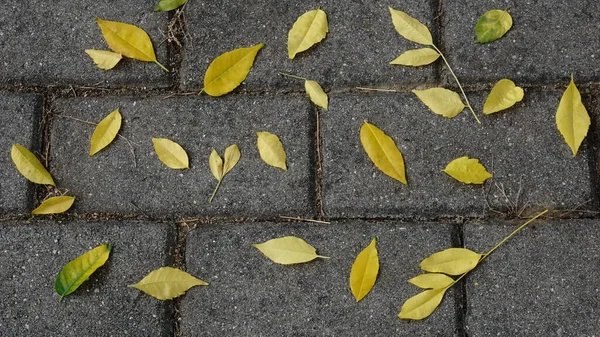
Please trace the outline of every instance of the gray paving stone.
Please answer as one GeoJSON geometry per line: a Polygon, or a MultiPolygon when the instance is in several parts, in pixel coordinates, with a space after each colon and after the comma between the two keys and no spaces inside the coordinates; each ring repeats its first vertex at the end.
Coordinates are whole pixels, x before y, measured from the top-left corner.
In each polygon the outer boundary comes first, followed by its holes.
{"type": "MultiPolygon", "coordinates": [[[[600,237],[600,227],[597,220],[573,220],[551,221],[541,220],[531,227],[525,229],[491,255],[466,280],[468,311],[466,318],[466,331],[469,336],[597,336],[600,326],[597,316],[600,300],[600,288],[597,281],[600,256],[598,241],[600,237]]],[[[473,223],[466,226],[464,232],[466,247],[483,253],[491,248],[517,227],[517,223],[473,223]]]]}
{"type": "Polygon", "coordinates": [[[31,94],[16,94],[4,92],[0,92],[0,150],[4,154],[0,156],[0,213],[15,213],[28,211],[31,206],[33,193],[33,187],[15,168],[10,155],[12,144],[20,144],[35,152],[39,151],[39,120],[43,106],[42,96],[31,94]]]}
{"type": "Polygon", "coordinates": [[[172,304],[154,299],[126,285],[135,283],[152,270],[172,263],[169,257],[175,243],[175,231],[171,225],[133,222],[77,222],[69,223],[53,222],[29,223],[22,221],[0,223],[0,235],[3,241],[0,251],[0,309],[0,331],[5,336],[172,336],[172,304]],[[57,274],[66,263],[88,250],[106,242],[115,245],[108,261],[74,292],[58,303],[59,296],[54,292],[54,281],[57,274]]]}
{"type": "MultiPolygon", "coordinates": [[[[515,203],[520,188],[519,207],[526,204],[534,210],[544,207],[570,209],[584,204],[587,209],[596,208],[588,157],[590,153],[585,142],[575,159],[555,127],[554,116],[561,92],[542,92],[527,90],[524,101],[509,111],[488,116],[480,116],[484,124],[480,127],[467,109],[453,119],[447,119],[432,113],[412,94],[397,93],[370,95],[345,94],[332,96],[330,110],[323,114],[322,134],[324,209],[328,217],[481,216],[488,197],[491,206],[504,212],[514,213],[502,193],[503,189],[511,203],[515,203]],[[392,137],[403,154],[407,172],[408,186],[403,185],[380,172],[371,162],[361,145],[359,134],[364,119],[371,122],[392,137]],[[462,156],[478,158],[494,176],[494,181],[487,181],[484,187],[462,184],[440,171],[452,160],[462,156]]],[[[481,110],[485,93],[472,93],[468,95],[477,112],[481,110]]]]}
{"type": "Polygon", "coordinates": [[[55,84],[90,85],[124,85],[144,87],[169,86],[169,75],[153,63],[130,60],[124,60],[112,71],[105,71],[98,68],[84,51],[86,49],[109,49],[94,18],[99,17],[106,20],[119,21],[139,26],[149,34],[153,42],[159,62],[168,67],[166,43],[159,44],[164,40],[160,31],[166,31],[167,21],[167,14],[151,12],[155,0],[137,0],[118,2],[106,0],[94,1],[90,0],[78,1],[58,0],[51,3],[43,0],[30,1],[6,4],[0,16],[0,84],[44,85],[55,84]]]}
{"type": "Polygon", "coordinates": [[[417,266],[421,259],[436,251],[450,246],[451,224],[375,223],[356,221],[321,225],[298,223],[249,223],[200,226],[187,236],[186,267],[189,272],[212,284],[188,293],[181,301],[181,331],[184,336],[417,336],[455,336],[455,322],[454,293],[450,291],[438,309],[426,321],[416,322],[398,320],[397,315],[403,302],[419,290],[405,281],[421,272],[417,266]],[[330,257],[299,265],[287,266],[274,264],[251,245],[286,235],[301,237],[316,248],[318,253],[330,257]],[[370,242],[373,237],[377,237],[380,260],[380,274],[372,291],[361,302],[356,303],[349,289],[348,279],[351,266],[357,254],[370,242]]]}
{"type": "Polygon", "coordinates": [[[520,84],[568,83],[570,75],[574,74],[577,82],[600,81],[599,58],[600,40],[595,32],[600,28],[600,2],[588,0],[563,1],[511,1],[489,0],[480,1],[454,0],[444,2],[444,20],[443,39],[447,57],[460,79],[465,82],[475,82],[492,83],[502,78],[509,78],[520,84]],[[513,18],[513,28],[502,38],[486,45],[475,42],[474,27],[481,15],[490,9],[508,9],[513,18]]]}
{"type": "Polygon", "coordinates": [[[158,98],[143,98],[68,99],[56,101],[56,111],[61,114],[97,122],[118,106],[125,119],[121,134],[135,144],[136,168],[127,142],[121,138],[93,157],[88,157],[89,141],[94,127],[70,119],[56,117],[53,124],[51,165],[58,184],[70,189],[78,198],[74,212],[143,213],[159,216],[213,215],[236,216],[314,215],[314,189],[314,111],[309,101],[303,95],[279,96],[280,97],[231,96],[219,99],[200,97],[164,99],[158,98]],[[287,152],[288,171],[284,172],[262,163],[256,145],[256,131],[269,131],[279,136],[287,152]],[[217,183],[208,166],[208,159],[213,147],[222,155],[225,148],[234,143],[238,144],[242,155],[239,163],[225,178],[212,204],[208,200],[217,183]],[[189,153],[191,170],[170,170],[157,159],[151,141],[152,137],[166,137],[178,142],[189,153]]]}
{"type": "Polygon", "coordinates": [[[181,75],[182,86],[188,90],[200,89],[203,85],[204,74],[211,61],[223,52],[242,47],[247,47],[262,42],[266,45],[258,55],[253,69],[240,90],[256,91],[303,90],[302,81],[281,77],[277,72],[285,72],[316,80],[326,89],[332,88],[376,85],[389,86],[433,82],[437,77],[435,67],[413,68],[389,65],[389,62],[408,49],[415,48],[415,44],[402,38],[394,29],[387,6],[403,9],[424,22],[435,32],[436,9],[431,1],[416,1],[392,2],[364,0],[350,2],[341,0],[309,1],[305,2],[268,0],[256,1],[250,6],[240,6],[237,0],[192,2],[187,5],[186,26],[191,37],[185,47],[181,75]],[[288,59],[287,46],[288,32],[297,18],[302,14],[319,6],[328,14],[329,34],[318,46],[298,55],[292,60],[288,59]]]}

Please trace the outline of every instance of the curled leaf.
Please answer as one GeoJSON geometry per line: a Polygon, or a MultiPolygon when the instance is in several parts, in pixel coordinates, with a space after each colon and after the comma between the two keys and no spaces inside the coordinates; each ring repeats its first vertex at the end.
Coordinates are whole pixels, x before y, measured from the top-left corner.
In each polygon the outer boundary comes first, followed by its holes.
{"type": "Polygon", "coordinates": [[[468,184],[483,184],[485,180],[493,177],[477,159],[471,158],[465,156],[452,160],[443,171],[458,181],[468,184]]]}
{"type": "Polygon", "coordinates": [[[294,23],[288,34],[288,55],[291,60],[299,53],[308,49],[325,38],[328,31],[328,25],[326,13],[322,10],[316,9],[307,12],[301,15],[294,23]]]}
{"type": "Polygon", "coordinates": [[[112,142],[117,135],[121,127],[122,117],[117,108],[101,121],[96,127],[92,135],[90,143],[90,148],[89,155],[92,156],[104,148],[112,142]]]}
{"type": "Polygon", "coordinates": [[[352,293],[357,302],[364,298],[370,291],[373,287],[376,281],[379,269],[379,263],[378,252],[376,246],[376,239],[373,239],[371,243],[363,250],[359,253],[354,262],[351,269],[349,282],[352,293]]]}
{"type": "Polygon", "coordinates": [[[514,82],[508,79],[502,79],[495,84],[485,102],[483,109],[484,114],[489,114],[503,110],[512,107],[516,102],[520,102],[524,96],[524,92],[522,88],[515,85],[514,82]]]}
{"type": "Polygon", "coordinates": [[[408,40],[421,44],[426,45],[433,45],[433,41],[432,36],[428,28],[423,24],[421,22],[402,11],[396,10],[390,7],[388,7],[391,14],[393,24],[397,32],[401,35],[408,40]]]}
{"type": "Polygon", "coordinates": [[[55,214],[62,213],[66,211],[71,207],[74,202],[75,198],[70,196],[59,196],[53,197],[47,199],[40,204],[37,208],[32,211],[32,214],[55,214]]]}
{"type": "Polygon", "coordinates": [[[46,184],[56,186],[49,172],[44,167],[34,154],[24,147],[18,144],[13,144],[11,151],[11,158],[17,169],[26,179],[38,184],[46,184]]]}
{"type": "Polygon", "coordinates": [[[574,157],[575,156],[583,140],[586,136],[591,122],[587,111],[581,100],[581,96],[575,84],[572,76],[569,85],[563,94],[558,107],[556,115],[556,124],[565,141],[572,151],[574,157]]]}
{"type": "Polygon", "coordinates": [[[305,89],[310,99],[314,104],[327,110],[328,108],[328,97],[321,87],[316,81],[310,80],[305,80],[305,89]]]}
{"type": "Polygon", "coordinates": [[[392,61],[391,60],[390,64],[394,64],[408,66],[418,66],[427,65],[432,63],[437,60],[441,56],[438,52],[433,49],[429,48],[422,48],[420,49],[408,50],[392,61]]]}
{"type": "Polygon", "coordinates": [[[260,244],[253,244],[254,247],[260,250],[263,254],[276,263],[285,265],[303,263],[311,261],[317,258],[327,258],[329,257],[321,256],[316,254],[316,249],[303,240],[293,236],[287,236],[279,238],[272,239],[260,244]]]}
{"type": "Polygon", "coordinates": [[[189,289],[195,286],[208,285],[208,283],[197,278],[185,272],[173,267],[163,267],[149,273],[149,274],[136,284],[130,285],[128,287],[139,289],[147,294],[160,300],[167,300],[175,298],[184,294],[189,289]]]}
{"type": "Polygon", "coordinates": [[[202,90],[211,96],[220,96],[229,93],[240,85],[248,75],[252,67],[257,53],[265,45],[261,43],[251,47],[235,49],[235,50],[223,53],[212,61],[207,70],[204,79],[204,87],[202,90]]]}
{"type": "Polygon", "coordinates": [[[429,316],[438,307],[442,300],[447,288],[442,288],[440,289],[433,289],[424,291],[410,298],[404,303],[398,316],[399,318],[404,319],[420,320],[429,316]]]}
{"type": "Polygon", "coordinates": [[[177,143],[165,138],[152,138],[153,145],[156,153],[160,161],[164,163],[168,167],[174,169],[184,169],[189,168],[189,162],[187,154],[183,148],[177,143]]]}
{"type": "Polygon", "coordinates": [[[425,271],[429,272],[442,273],[449,275],[460,275],[469,271],[476,267],[482,255],[465,248],[450,248],[430,255],[420,263],[420,268],[425,271]]]}
{"type": "Polygon", "coordinates": [[[418,287],[425,289],[439,289],[448,287],[452,285],[454,281],[454,279],[444,274],[436,273],[425,273],[427,274],[422,274],[415,277],[407,281],[418,287]]]}
{"type": "Polygon", "coordinates": [[[260,156],[265,163],[272,166],[280,168],[285,171],[287,170],[286,161],[286,154],[282,144],[278,136],[268,132],[257,132],[257,145],[259,152],[260,156]]]}
{"type": "Polygon", "coordinates": [[[113,247],[109,244],[103,244],[83,254],[66,264],[56,277],[55,284],[55,291],[61,296],[59,301],[74,291],[84,282],[100,267],[105,264],[113,247]]]}
{"type": "Polygon", "coordinates": [[[121,54],[110,51],[104,50],[86,49],[85,51],[92,59],[96,65],[100,68],[105,70],[109,70],[115,67],[119,62],[122,58],[121,54]]]}
{"type": "Polygon", "coordinates": [[[454,117],[464,110],[465,106],[460,97],[456,92],[443,88],[430,88],[432,89],[420,90],[411,90],[430,110],[437,114],[448,118],[452,118],[454,117]]]}
{"type": "Polygon", "coordinates": [[[377,168],[390,177],[399,181],[404,184],[407,184],[404,161],[401,153],[395,144],[394,140],[377,127],[365,121],[360,131],[360,137],[363,147],[371,160],[377,168]]]}
{"type": "Polygon", "coordinates": [[[478,21],[475,27],[476,41],[480,43],[486,43],[494,41],[500,38],[511,28],[513,23],[511,15],[507,11],[501,10],[490,10],[482,15],[478,21]]]}
{"type": "Polygon", "coordinates": [[[187,0],[160,0],[158,4],[154,6],[153,10],[158,12],[159,11],[169,11],[177,8],[181,6],[186,3],[187,0]]]}

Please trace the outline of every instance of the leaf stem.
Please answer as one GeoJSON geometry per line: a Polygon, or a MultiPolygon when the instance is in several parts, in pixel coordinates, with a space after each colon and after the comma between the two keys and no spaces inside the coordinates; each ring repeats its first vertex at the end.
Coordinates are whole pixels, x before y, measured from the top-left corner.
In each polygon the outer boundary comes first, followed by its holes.
{"type": "Polygon", "coordinates": [[[434,44],[430,45],[439,53],[443,60],[446,65],[447,66],[458,85],[466,102],[466,104],[469,109],[478,123],[481,124],[481,122],[475,113],[471,105],[470,104],[468,99],[460,82],[454,72],[452,68],[451,68],[444,55],[434,44]]]}
{"type": "Polygon", "coordinates": [[[161,67],[164,71],[169,72],[169,70],[160,63],[158,61],[154,61],[155,63],[161,67]]]}
{"type": "Polygon", "coordinates": [[[280,75],[285,76],[292,78],[298,79],[306,81],[307,79],[305,78],[290,74],[286,73],[279,72],[280,75]]]}
{"type": "Polygon", "coordinates": [[[201,95],[204,91],[204,88],[202,88],[197,94],[197,95],[201,95]]]}
{"type": "Polygon", "coordinates": [[[215,188],[209,200],[209,203],[211,203],[215,196],[217,191],[219,188],[222,181],[222,179],[218,181],[218,183],[215,188]]]}

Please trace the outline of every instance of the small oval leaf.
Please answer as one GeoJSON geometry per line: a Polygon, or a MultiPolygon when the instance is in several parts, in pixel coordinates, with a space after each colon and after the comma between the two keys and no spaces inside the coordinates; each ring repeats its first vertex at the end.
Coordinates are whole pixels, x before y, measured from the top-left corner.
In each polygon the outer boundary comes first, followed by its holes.
{"type": "Polygon", "coordinates": [[[357,256],[352,266],[349,280],[351,291],[357,302],[364,298],[372,289],[376,281],[379,269],[379,263],[378,252],[376,246],[376,239],[373,239],[371,243],[363,250],[357,256]]]}
{"type": "Polygon", "coordinates": [[[454,279],[444,274],[436,273],[425,273],[427,274],[422,274],[415,277],[407,281],[418,287],[425,289],[439,289],[448,287],[452,285],[454,281],[454,279]]]}
{"type": "Polygon", "coordinates": [[[119,62],[122,58],[122,55],[111,51],[103,50],[86,49],[85,51],[92,59],[96,65],[100,68],[105,70],[109,70],[115,67],[119,62]]]}
{"type": "Polygon", "coordinates": [[[576,156],[578,149],[586,136],[591,123],[589,115],[581,100],[581,96],[574,82],[573,77],[572,77],[569,85],[563,94],[558,107],[556,115],[556,121],[557,127],[565,141],[572,151],[574,157],[576,156]]]}
{"type": "Polygon", "coordinates": [[[149,273],[149,274],[136,284],[130,285],[128,287],[139,289],[147,294],[160,300],[167,300],[175,298],[182,295],[188,290],[194,286],[209,285],[208,283],[176,268],[170,267],[163,267],[149,273]]]}
{"type": "Polygon", "coordinates": [[[511,15],[507,11],[501,10],[490,10],[482,15],[478,21],[475,27],[476,41],[480,43],[486,43],[494,41],[502,37],[511,28],[513,23],[511,15]]]}
{"type": "Polygon", "coordinates": [[[452,160],[443,171],[458,181],[468,184],[483,184],[488,179],[493,177],[477,159],[465,156],[452,160]]]}
{"type": "Polygon", "coordinates": [[[442,273],[450,275],[461,275],[471,270],[477,266],[482,255],[465,248],[450,248],[436,253],[435,253],[423,260],[420,264],[421,269],[428,272],[442,273]]]}
{"type": "Polygon", "coordinates": [[[204,79],[204,86],[203,91],[212,96],[220,96],[229,93],[240,85],[245,79],[249,73],[252,67],[257,53],[265,45],[261,43],[251,47],[237,49],[222,54],[213,60],[207,70],[204,79]]]}
{"type": "Polygon", "coordinates": [[[225,149],[224,153],[224,157],[223,176],[224,176],[229,173],[238,162],[241,156],[241,154],[237,144],[234,144],[225,149]]]}
{"type": "Polygon", "coordinates": [[[405,172],[405,167],[402,154],[397,147],[393,139],[387,135],[381,130],[372,124],[365,121],[360,131],[360,137],[363,147],[371,160],[377,168],[390,177],[399,181],[404,184],[407,184],[405,172]]]}
{"type": "Polygon", "coordinates": [[[402,11],[396,10],[388,6],[392,19],[395,28],[398,33],[408,40],[421,44],[426,45],[433,45],[433,41],[432,36],[428,28],[423,24],[421,22],[402,11]]]}
{"type": "Polygon", "coordinates": [[[281,169],[287,172],[286,159],[286,154],[282,144],[278,136],[268,132],[257,132],[257,145],[259,152],[260,156],[264,162],[270,165],[281,169]]]}
{"type": "Polygon", "coordinates": [[[75,198],[70,196],[59,196],[53,197],[47,199],[40,204],[37,208],[32,211],[32,214],[57,214],[62,213],[66,211],[71,207],[74,202],[75,198]]]}
{"type": "Polygon", "coordinates": [[[158,12],[161,11],[169,11],[177,8],[181,6],[186,3],[187,0],[160,0],[158,4],[154,6],[153,10],[158,12]]]}
{"type": "Polygon", "coordinates": [[[18,144],[13,144],[11,151],[11,158],[17,169],[24,177],[32,182],[39,184],[46,184],[56,186],[49,172],[44,167],[34,154],[24,147],[18,144]]]}
{"type": "Polygon", "coordinates": [[[122,117],[117,108],[101,121],[96,127],[92,135],[90,143],[90,149],[89,156],[92,156],[104,148],[112,142],[117,135],[120,129],[122,121],[122,117]]]}
{"type": "Polygon", "coordinates": [[[422,48],[420,49],[408,50],[392,61],[391,60],[390,64],[394,64],[408,66],[421,66],[430,64],[437,60],[441,56],[438,52],[430,48],[422,48]]]}
{"type": "Polygon", "coordinates": [[[398,316],[399,318],[404,319],[420,320],[429,316],[438,307],[447,289],[446,287],[441,289],[433,289],[424,291],[410,298],[404,303],[398,316]]]}
{"type": "Polygon", "coordinates": [[[161,162],[162,162],[168,167],[174,169],[184,169],[189,168],[189,162],[187,154],[183,148],[178,144],[168,139],[164,138],[152,138],[153,145],[156,153],[161,162]]]}
{"type": "Polygon", "coordinates": [[[288,34],[288,57],[292,59],[299,53],[308,49],[325,38],[328,31],[328,25],[326,13],[322,10],[316,9],[307,12],[301,15],[294,23],[288,34]]]}
{"type": "Polygon", "coordinates": [[[516,102],[520,102],[524,96],[524,92],[522,88],[515,85],[514,82],[508,79],[501,79],[495,84],[485,102],[483,109],[484,114],[489,114],[503,110],[512,107],[516,102]]]}
{"type": "Polygon", "coordinates": [[[327,110],[328,108],[328,97],[319,84],[315,81],[309,80],[305,80],[305,90],[308,95],[310,99],[314,104],[327,110]]]}
{"type": "Polygon", "coordinates": [[[411,90],[430,110],[437,114],[448,118],[452,118],[454,117],[464,110],[465,106],[457,93],[444,88],[432,88],[424,90],[411,90]]]}
{"type": "Polygon", "coordinates": [[[57,276],[55,282],[55,291],[61,296],[59,301],[74,291],[85,281],[100,267],[106,262],[112,249],[111,244],[103,244],[83,254],[66,264],[57,276]]]}
{"type": "Polygon", "coordinates": [[[321,256],[316,254],[316,249],[301,239],[293,236],[287,236],[279,238],[272,239],[260,244],[253,244],[254,247],[260,250],[263,254],[276,263],[285,265],[303,263],[311,261],[317,258],[327,258],[329,257],[321,256]]]}
{"type": "Polygon", "coordinates": [[[216,179],[218,181],[222,181],[221,180],[223,176],[223,161],[222,159],[214,149],[213,149],[209,158],[209,165],[211,172],[216,179]]]}

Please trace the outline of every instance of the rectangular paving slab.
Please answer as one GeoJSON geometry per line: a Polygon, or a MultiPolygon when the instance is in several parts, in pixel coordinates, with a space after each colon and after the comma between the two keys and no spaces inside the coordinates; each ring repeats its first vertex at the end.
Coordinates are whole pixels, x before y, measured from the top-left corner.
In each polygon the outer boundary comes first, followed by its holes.
{"type": "Polygon", "coordinates": [[[175,231],[171,225],[135,222],[40,222],[13,221],[0,223],[0,235],[3,241],[0,251],[0,309],[0,330],[3,336],[141,336],[173,336],[171,320],[173,308],[171,302],[160,301],[126,286],[136,283],[153,270],[172,263],[170,256],[175,245],[175,231]],[[55,278],[65,264],[92,248],[108,242],[114,246],[108,261],[74,292],[59,302],[59,296],[54,289],[55,278]]]}
{"type": "Polygon", "coordinates": [[[302,95],[288,95],[279,97],[263,96],[230,96],[225,98],[197,97],[164,99],[157,98],[106,98],[57,100],[56,111],[64,116],[54,118],[51,143],[52,170],[59,186],[69,189],[78,198],[73,210],[77,212],[130,213],[170,216],[202,215],[241,216],[315,215],[314,170],[315,151],[314,110],[307,98],[302,95]],[[70,118],[98,122],[116,108],[120,108],[124,121],[121,134],[130,141],[135,152],[135,162],[126,139],[119,138],[93,157],[89,157],[89,140],[95,127],[70,118]],[[222,156],[225,148],[238,143],[242,156],[236,167],[225,177],[212,203],[207,203],[217,183],[209,169],[208,158],[213,148],[222,156]],[[287,155],[288,171],[269,166],[260,159],[256,143],[258,131],[267,131],[279,136],[287,155]],[[161,163],[155,153],[152,142],[153,137],[170,139],[178,143],[187,151],[191,169],[173,170],[161,163]]]}
{"type": "MultiPolygon", "coordinates": [[[[600,302],[600,288],[597,281],[600,252],[598,241],[600,237],[600,223],[596,220],[538,220],[498,249],[466,278],[466,286],[468,302],[466,320],[466,331],[469,336],[597,336],[600,326],[597,316],[600,302]]],[[[518,226],[519,222],[489,222],[483,223],[469,223],[464,230],[465,247],[483,253],[490,249],[518,226]]]]}
{"type": "MultiPolygon", "coordinates": [[[[280,76],[277,72],[285,72],[318,81],[325,89],[375,85],[397,86],[436,81],[437,67],[411,68],[388,64],[403,52],[418,46],[403,38],[395,31],[388,8],[389,2],[367,0],[353,1],[336,0],[303,2],[270,0],[252,2],[252,6],[240,6],[237,0],[190,2],[186,9],[186,28],[190,37],[184,48],[181,75],[182,86],[189,91],[202,89],[205,71],[212,60],[224,52],[265,42],[265,47],[259,52],[252,70],[241,90],[256,91],[303,90],[303,82],[280,76]],[[324,40],[312,48],[299,54],[293,59],[288,58],[288,33],[299,15],[319,7],[326,12],[329,25],[329,32],[324,40]]],[[[436,8],[432,1],[406,1],[403,9],[418,18],[436,32],[436,8]]]]}
{"type": "MultiPolygon", "coordinates": [[[[595,32],[600,28],[600,2],[587,0],[561,1],[516,1],[509,3],[497,0],[471,1],[463,0],[443,1],[444,22],[443,29],[443,43],[448,60],[458,76],[463,82],[478,83],[493,83],[503,78],[510,78],[519,85],[526,84],[567,83],[573,73],[577,82],[600,81],[599,58],[600,40],[595,32]],[[480,16],[490,9],[508,9],[513,19],[513,26],[503,38],[490,43],[482,44],[475,42],[475,26],[480,16]]],[[[450,74],[446,71],[447,81],[453,81],[450,74]]]]}
{"type": "Polygon", "coordinates": [[[373,336],[455,336],[455,304],[453,291],[449,291],[439,308],[427,319],[419,322],[400,320],[397,316],[404,301],[419,292],[418,288],[409,284],[407,280],[421,273],[418,266],[419,262],[430,254],[451,246],[451,224],[380,223],[355,221],[320,225],[301,223],[244,223],[213,225],[200,225],[188,235],[186,251],[186,271],[209,282],[211,286],[190,290],[181,301],[181,331],[184,336],[373,336]],[[330,257],[296,265],[280,265],[274,263],[251,245],[275,238],[290,235],[301,238],[317,249],[318,254],[330,257]],[[351,293],[348,283],[349,273],[356,256],[376,236],[380,263],[380,271],[374,289],[358,304],[351,293]]]}
{"type": "Polygon", "coordinates": [[[18,171],[12,162],[10,153],[13,144],[19,144],[39,155],[40,137],[39,121],[43,107],[43,100],[41,96],[33,94],[0,92],[0,151],[3,155],[0,155],[0,213],[18,213],[30,210],[33,194],[33,186],[18,171]]]}
{"type": "Polygon", "coordinates": [[[554,115],[562,93],[553,91],[545,92],[527,90],[524,101],[506,112],[483,117],[480,113],[485,93],[470,93],[469,97],[484,124],[478,125],[467,109],[452,120],[433,114],[413,93],[365,94],[350,94],[332,95],[330,110],[322,115],[323,191],[323,204],[326,215],[332,217],[479,216],[489,206],[505,213],[519,213],[522,208],[538,209],[544,207],[568,209],[583,205],[587,210],[596,208],[589,162],[590,152],[585,142],[575,158],[555,126],[554,115]],[[360,128],[365,120],[380,128],[394,140],[404,157],[408,185],[404,185],[380,172],[369,159],[360,142],[360,128]],[[466,185],[455,180],[441,171],[450,161],[463,156],[477,158],[495,176],[492,181],[488,180],[484,185],[466,185]]]}
{"type": "Polygon", "coordinates": [[[55,84],[88,85],[124,85],[144,87],[169,86],[170,76],[156,64],[128,59],[122,60],[113,70],[107,71],[98,68],[84,51],[88,49],[108,50],[109,49],[95,20],[96,18],[133,24],[145,30],[151,37],[158,60],[165,66],[170,65],[167,56],[167,43],[162,43],[167,26],[167,14],[152,12],[155,0],[107,1],[77,1],[59,0],[51,2],[43,0],[30,1],[8,4],[0,14],[0,84],[44,85],[55,84]]]}

